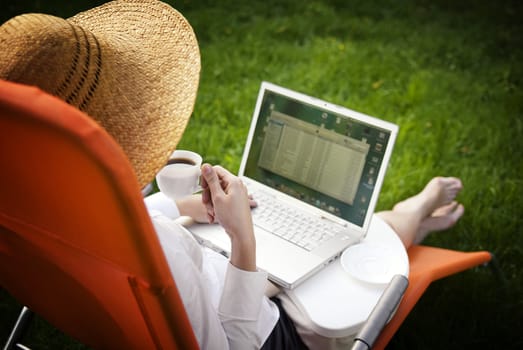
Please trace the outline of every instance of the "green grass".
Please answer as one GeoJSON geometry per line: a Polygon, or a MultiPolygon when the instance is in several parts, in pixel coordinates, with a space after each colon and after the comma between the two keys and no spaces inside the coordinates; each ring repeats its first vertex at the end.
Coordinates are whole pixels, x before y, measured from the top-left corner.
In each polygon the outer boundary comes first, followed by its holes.
{"type": "MultiPolygon", "coordinates": [[[[420,190],[429,179],[436,175],[452,175],[461,177],[466,188],[458,198],[467,208],[463,219],[451,230],[428,237],[427,244],[466,251],[487,249],[496,254],[507,282],[505,289],[490,269],[478,268],[433,283],[390,344],[390,349],[522,348],[523,340],[520,329],[523,322],[522,258],[523,242],[522,222],[523,124],[523,6],[517,1],[453,1],[449,0],[423,1],[284,1],[266,0],[262,1],[178,1],[173,3],[191,22],[199,39],[202,58],[202,70],[199,93],[194,113],[179,147],[199,151],[209,163],[220,163],[236,173],[260,82],[266,80],[399,124],[400,131],[377,209],[386,209],[397,201],[420,190]]],[[[59,2],[22,1],[8,7],[2,16],[35,10],[67,16],[90,6],[87,1],[72,4],[59,2]]],[[[54,343],[55,334],[43,325],[29,336],[37,348],[70,347],[54,343]]],[[[1,314],[1,336],[7,332],[16,305],[4,292],[1,314]]]]}

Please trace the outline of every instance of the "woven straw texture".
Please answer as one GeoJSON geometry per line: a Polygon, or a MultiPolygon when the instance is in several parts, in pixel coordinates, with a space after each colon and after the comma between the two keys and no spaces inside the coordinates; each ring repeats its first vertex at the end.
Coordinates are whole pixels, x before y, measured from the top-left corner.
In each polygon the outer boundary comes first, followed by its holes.
{"type": "Polygon", "coordinates": [[[200,69],[200,56],[195,35],[190,25],[181,14],[165,3],[153,0],[122,0],[110,2],[65,20],[54,16],[39,14],[25,14],[12,19],[0,26],[0,78],[30,85],[35,85],[77,107],[99,122],[119,143],[130,160],[142,186],[153,180],[157,171],[163,166],[181,138],[194,106],[198,85],[200,69]]]}

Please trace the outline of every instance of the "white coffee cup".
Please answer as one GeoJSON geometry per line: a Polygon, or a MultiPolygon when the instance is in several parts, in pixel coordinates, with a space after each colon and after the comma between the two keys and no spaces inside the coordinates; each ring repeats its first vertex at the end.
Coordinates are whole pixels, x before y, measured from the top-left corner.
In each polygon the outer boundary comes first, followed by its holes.
{"type": "Polygon", "coordinates": [[[173,199],[181,198],[192,194],[201,190],[200,183],[202,157],[198,154],[194,152],[185,150],[176,150],[171,155],[166,165],[160,170],[156,176],[156,182],[161,192],[170,198],[173,199]]]}

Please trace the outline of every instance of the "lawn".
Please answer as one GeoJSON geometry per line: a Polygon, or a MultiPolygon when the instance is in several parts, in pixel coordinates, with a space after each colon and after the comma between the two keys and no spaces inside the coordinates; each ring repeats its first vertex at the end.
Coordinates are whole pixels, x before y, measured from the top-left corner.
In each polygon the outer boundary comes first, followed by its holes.
{"type": "MultiPolygon", "coordinates": [[[[465,187],[458,199],[467,208],[464,217],[452,230],[430,236],[425,244],[468,251],[487,249],[496,255],[506,283],[487,268],[480,267],[434,283],[390,343],[389,349],[523,348],[523,300],[522,280],[523,238],[521,215],[523,211],[523,53],[523,7],[521,2],[504,0],[366,1],[224,1],[180,1],[172,2],[190,21],[199,39],[202,61],[200,87],[194,113],[179,147],[198,151],[209,162],[222,164],[234,172],[238,171],[241,154],[260,82],[266,80],[399,124],[400,131],[378,204],[378,209],[388,209],[394,202],[418,191],[434,175],[451,175],[461,177],[465,187]]],[[[2,6],[0,19],[4,20],[19,12],[40,11],[66,16],[90,7],[95,1],[60,2],[32,0],[2,6]]],[[[39,320],[29,336],[29,341],[36,349],[76,347],[39,320]]],[[[0,338],[4,339],[13,320],[17,304],[3,291],[0,306],[0,338]]]]}

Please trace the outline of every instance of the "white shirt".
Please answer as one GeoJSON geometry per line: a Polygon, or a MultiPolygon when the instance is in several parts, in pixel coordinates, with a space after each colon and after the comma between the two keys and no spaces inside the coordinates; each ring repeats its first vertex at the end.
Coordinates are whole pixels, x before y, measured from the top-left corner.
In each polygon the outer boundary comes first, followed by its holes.
{"type": "Polygon", "coordinates": [[[182,226],[172,220],[179,217],[179,211],[174,202],[159,193],[146,197],[145,202],[150,214],[160,242],[197,340],[201,349],[251,349],[260,348],[272,331],[279,317],[279,310],[265,295],[267,274],[263,272],[248,272],[235,267],[223,256],[199,245],[189,232],[182,226]]]}

